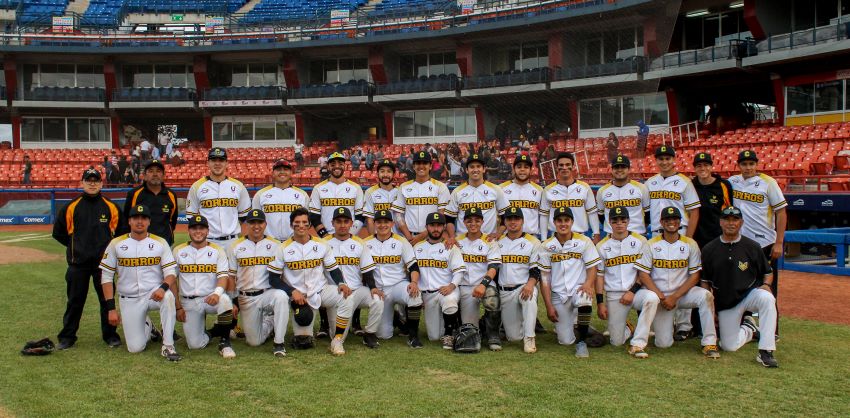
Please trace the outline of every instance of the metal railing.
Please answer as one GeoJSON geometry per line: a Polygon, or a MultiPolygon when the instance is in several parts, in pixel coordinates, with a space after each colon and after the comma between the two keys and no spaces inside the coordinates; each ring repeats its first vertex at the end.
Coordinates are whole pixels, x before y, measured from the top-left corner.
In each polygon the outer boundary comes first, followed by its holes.
{"type": "Polygon", "coordinates": [[[692,142],[699,140],[699,121],[693,121],[682,124],[666,127],[660,127],[651,132],[651,134],[661,135],[663,144],[668,144],[671,146],[676,147],[676,141],[678,141],[678,146],[684,146],[686,140],[689,145],[692,142]]]}
{"type": "Polygon", "coordinates": [[[483,75],[468,77],[464,79],[464,88],[469,89],[486,88],[510,86],[540,83],[547,83],[550,78],[550,71],[548,67],[544,67],[531,70],[513,71],[501,74],[483,75]]]}
{"type": "Polygon", "coordinates": [[[345,97],[358,96],[371,96],[374,87],[372,83],[364,82],[357,82],[355,83],[329,84],[306,86],[288,90],[289,98],[295,99],[318,98],[345,97]]]}
{"type": "Polygon", "coordinates": [[[701,49],[681,51],[666,54],[653,60],[650,65],[650,70],[672,68],[698,64],[744,58],[758,54],[755,42],[751,37],[747,39],[734,39],[726,41],[725,45],[719,46],[713,46],[701,49]]]}
{"type": "Polygon", "coordinates": [[[801,47],[814,45],[837,41],[850,38],[850,22],[843,23],[839,21],[834,24],[781,34],[775,35],[769,33],[767,39],[758,43],[757,47],[760,52],[765,52],[770,53],[774,51],[790,50],[801,47]]]}
{"type": "Polygon", "coordinates": [[[420,79],[408,80],[403,80],[396,82],[375,86],[375,95],[401,94],[418,93],[446,91],[458,91],[462,86],[462,80],[456,76],[452,76],[444,77],[429,78],[425,80],[420,79]]]}
{"type": "Polygon", "coordinates": [[[281,86],[257,86],[255,87],[216,87],[202,90],[199,95],[199,100],[209,101],[226,100],[282,100],[286,98],[286,89],[281,86]]]}
{"type": "Polygon", "coordinates": [[[638,74],[643,73],[646,69],[646,60],[644,57],[636,56],[633,58],[617,62],[591,65],[578,67],[558,68],[553,72],[553,81],[568,80],[597,77],[627,74],[638,74]]]}

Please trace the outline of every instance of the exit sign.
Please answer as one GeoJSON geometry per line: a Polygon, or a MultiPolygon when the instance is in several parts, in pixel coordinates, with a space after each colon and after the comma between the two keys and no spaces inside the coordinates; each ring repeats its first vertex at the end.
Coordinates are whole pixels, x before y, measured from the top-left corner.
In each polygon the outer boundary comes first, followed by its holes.
{"type": "Polygon", "coordinates": [[[174,22],[179,22],[183,21],[184,17],[184,15],[182,14],[172,14],[171,17],[171,21],[174,22]]]}

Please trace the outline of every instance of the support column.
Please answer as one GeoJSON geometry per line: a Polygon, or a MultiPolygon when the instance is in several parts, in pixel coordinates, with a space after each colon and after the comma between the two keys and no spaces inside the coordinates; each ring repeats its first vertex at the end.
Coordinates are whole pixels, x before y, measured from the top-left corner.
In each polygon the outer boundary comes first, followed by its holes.
{"type": "Polygon", "coordinates": [[[475,107],[475,113],[477,129],[477,135],[478,141],[483,141],[486,139],[485,124],[483,112],[481,108],[475,107]]]}
{"type": "Polygon", "coordinates": [[[301,112],[295,112],[295,135],[296,143],[305,144],[306,146],[304,135],[304,120],[303,116],[301,112]]]}
{"type": "Polygon", "coordinates": [[[462,77],[469,77],[474,74],[473,69],[473,62],[472,49],[471,45],[462,43],[458,43],[456,50],[456,62],[462,77]]]}
{"type": "Polygon", "coordinates": [[[109,56],[105,58],[103,69],[103,73],[105,90],[106,102],[112,102],[113,92],[117,90],[117,80],[115,66],[113,57],[109,56]]]}
{"type": "Polygon", "coordinates": [[[120,148],[120,139],[121,123],[121,119],[118,115],[114,115],[110,117],[110,122],[111,144],[112,148],[120,148]]]}
{"type": "Polygon", "coordinates": [[[212,148],[213,132],[213,127],[212,116],[207,114],[203,116],[204,138],[204,143],[207,148],[212,148]]]}
{"type": "Polygon", "coordinates": [[[578,104],[578,100],[569,100],[567,104],[570,120],[571,137],[578,138],[579,132],[579,123],[578,104]]]}
{"type": "Polygon", "coordinates": [[[3,59],[4,73],[7,97],[9,103],[16,98],[17,86],[17,78],[16,61],[14,55],[5,55],[3,59]]]}
{"type": "Polygon", "coordinates": [[[656,21],[652,18],[649,18],[644,21],[643,27],[644,35],[644,53],[647,58],[662,56],[661,46],[660,48],[656,21]]]}
{"type": "Polygon", "coordinates": [[[385,135],[389,144],[394,144],[394,134],[393,111],[385,111],[384,114],[385,131],[385,135]]]}
{"type": "Polygon", "coordinates": [[[14,116],[11,118],[12,126],[12,148],[17,149],[21,148],[21,132],[22,118],[19,116],[14,116]]]}
{"type": "Polygon", "coordinates": [[[679,105],[677,96],[675,91],[671,88],[667,88],[665,92],[667,100],[669,126],[675,126],[681,124],[679,113],[679,105]]]}
{"type": "Polygon", "coordinates": [[[777,74],[771,74],[771,80],[774,94],[775,98],[775,108],[777,115],[777,119],[784,124],[785,116],[785,105],[784,82],[781,77],[777,74]]]}
{"type": "Polygon", "coordinates": [[[300,83],[297,68],[298,61],[297,57],[288,55],[283,57],[282,70],[283,75],[287,90],[288,89],[295,89],[300,88],[300,83]]]}
{"type": "Polygon", "coordinates": [[[758,40],[762,40],[766,39],[766,33],[757,15],[756,4],[756,0],[745,0],[744,3],[743,18],[754,39],[758,40]]]}
{"type": "Polygon", "coordinates": [[[552,72],[564,67],[563,57],[564,53],[564,48],[563,44],[564,38],[563,33],[559,32],[550,35],[548,41],[548,67],[552,72]]]}
{"type": "Polygon", "coordinates": [[[388,80],[385,67],[383,49],[379,46],[373,46],[369,48],[368,61],[368,67],[372,77],[373,82],[377,85],[383,85],[388,83],[388,80]]]}
{"type": "Polygon", "coordinates": [[[200,97],[203,97],[204,92],[210,88],[208,73],[208,67],[209,57],[204,55],[200,56],[195,56],[193,62],[193,70],[196,90],[200,97]]]}

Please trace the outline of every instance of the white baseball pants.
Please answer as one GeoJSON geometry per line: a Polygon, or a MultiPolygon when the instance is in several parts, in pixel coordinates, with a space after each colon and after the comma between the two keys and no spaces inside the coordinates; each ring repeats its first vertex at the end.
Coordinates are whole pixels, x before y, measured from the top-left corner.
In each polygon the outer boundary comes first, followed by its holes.
{"type": "Polygon", "coordinates": [[[592,306],[593,302],[589,295],[579,292],[570,296],[564,302],[558,295],[553,293],[551,297],[553,306],[557,312],[558,320],[555,324],[555,330],[558,337],[559,344],[564,345],[569,345],[574,343],[576,338],[574,331],[574,326],[577,319],[577,308],[584,306],[592,306]]]}
{"type": "Polygon", "coordinates": [[[432,341],[438,340],[444,334],[444,327],[443,314],[450,315],[458,312],[458,306],[460,295],[460,291],[456,288],[454,291],[445,296],[436,291],[436,292],[422,294],[425,322],[428,339],[432,341]]]}
{"type": "Polygon", "coordinates": [[[741,320],[745,311],[758,312],[758,318],[760,338],[758,345],[759,350],[776,350],[775,335],[777,318],[776,301],[771,292],[759,288],[753,290],[735,307],[718,312],[720,343],[721,348],[725,351],[735,351],[753,339],[753,333],[749,328],[741,326],[741,320]]]}
{"type": "Polygon", "coordinates": [[[482,302],[482,298],[477,298],[472,295],[473,291],[476,286],[461,285],[459,288],[459,305],[461,320],[461,324],[472,324],[477,327],[479,326],[479,320],[481,316],[480,307],[482,302]]]}
{"type": "Polygon", "coordinates": [[[408,281],[402,281],[391,286],[381,289],[384,293],[383,309],[379,327],[377,333],[377,337],[383,339],[388,339],[392,337],[394,329],[393,320],[394,307],[396,304],[408,307],[414,307],[421,306],[423,302],[421,293],[412,299],[407,291],[408,281]]]}
{"type": "MultiPolygon", "coordinates": [[[[354,293],[345,299],[340,292],[338,286],[334,284],[325,284],[321,291],[318,293],[320,297],[320,307],[327,308],[328,317],[329,321],[334,321],[330,325],[332,334],[333,332],[337,317],[341,317],[350,319],[353,314],[354,308],[353,301],[354,293]]],[[[313,323],[319,315],[317,309],[314,309],[313,322],[306,326],[300,326],[296,323],[293,323],[293,335],[302,335],[313,336],[313,323]]]]}
{"type": "Polygon", "coordinates": [[[128,351],[132,353],[137,353],[144,350],[151,334],[151,328],[146,322],[148,312],[158,310],[160,316],[163,345],[174,345],[173,337],[176,321],[176,308],[174,295],[170,290],[165,292],[161,301],[155,301],[149,298],[159,287],[155,287],[146,296],[132,297],[119,296],[119,304],[121,320],[128,351]]]}
{"type": "Polygon", "coordinates": [[[199,297],[192,299],[181,297],[182,306],[185,312],[185,320],[183,327],[188,348],[193,349],[200,349],[205,347],[209,342],[210,338],[206,333],[206,315],[211,314],[218,315],[227,311],[232,310],[232,302],[228,296],[222,295],[216,305],[209,305],[203,300],[207,297],[199,297]]]}
{"type": "Polygon", "coordinates": [[[668,310],[662,307],[658,307],[652,326],[655,332],[655,346],[661,348],[666,348],[672,346],[673,342],[674,323],[674,317],[676,309],[683,308],[698,308],[703,332],[701,345],[714,345],[717,341],[716,330],[714,322],[714,299],[712,294],[707,290],[703,288],[695,286],[678,300],[676,308],[672,310],[668,310]]]}
{"type": "Polygon", "coordinates": [[[537,300],[538,294],[538,290],[535,285],[532,296],[529,300],[523,300],[520,295],[522,290],[522,287],[509,291],[500,290],[502,324],[504,328],[506,337],[508,341],[516,341],[521,340],[525,337],[536,337],[535,328],[538,310],[537,300]]]}
{"type": "Polygon", "coordinates": [[[609,312],[608,327],[611,344],[617,346],[624,344],[628,337],[628,331],[625,323],[630,309],[634,309],[640,311],[633,335],[631,336],[630,345],[645,349],[648,343],[649,333],[660,304],[660,300],[655,293],[646,289],[641,289],[635,295],[631,306],[623,305],[618,301],[623,296],[623,292],[609,292],[607,301],[609,312]]]}
{"type": "Polygon", "coordinates": [[[283,344],[289,318],[289,297],[283,290],[270,288],[265,290],[262,294],[254,296],[239,295],[240,324],[245,334],[246,343],[251,346],[258,346],[263,344],[274,329],[274,343],[283,344]]]}
{"type": "MultiPolygon", "coordinates": [[[[354,309],[361,308],[368,309],[367,323],[364,329],[365,333],[377,333],[384,308],[384,301],[377,296],[372,296],[370,288],[363,286],[352,292],[349,298],[354,309]]],[[[348,328],[350,328],[350,321],[348,328]]]]}

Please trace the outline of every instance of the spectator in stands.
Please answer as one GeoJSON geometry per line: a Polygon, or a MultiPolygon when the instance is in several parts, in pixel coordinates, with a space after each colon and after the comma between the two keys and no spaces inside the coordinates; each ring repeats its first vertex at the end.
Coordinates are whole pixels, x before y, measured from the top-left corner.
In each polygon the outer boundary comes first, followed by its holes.
{"type": "Polygon", "coordinates": [[[637,122],[638,129],[637,136],[637,141],[636,150],[639,158],[644,158],[645,152],[646,150],[649,132],[649,128],[643,120],[637,122]]]}
{"type": "Polygon", "coordinates": [[[549,126],[546,121],[542,122],[538,129],[538,137],[543,137],[547,142],[550,138],[552,133],[554,133],[554,129],[550,126],[549,126]]]}
{"type": "Polygon", "coordinates": [[[163,156],[166,161],[170,160],[174,152],[174,146],[173,142],[169,141],[165,149],[165,153],[163,156]]]}
{"type": "Polygon", "coordinates": [[[416,175],[413,169],[413,157],[415,154],[415,150],[412,148],[410,148],[410,156],[406,159],[404,170],[408,173],[408,177],[411,178],[416,175]]]}
{"type": "Polygon", "coordinates": [[[23,163],[24,161],[22,172],[22,184],[31,184],[32,163],[29,156],[25,154],[23,163]]]}
{"type": "Polygon", "coordinates": [[[182,158],[182,153],[177,146],[175,146],[172,153],[169,158],[169,163],[175,166],[179,166],[183,164],[184,164],[184,160],[182,158]]]}
{"type": "Polygon", "coordinates": [[[497,157],[498,154],[494,153],[494,154],[487,158],[485,158],[486,163],[486,179],[497,179],[498,177],[500,164],[499,159],[503,157],[497,157]]]}
{"type": "Polygon", "coordinates": [[[432,156],[432,157],[436,158],[438,154],[437,149],[431,144],[426,142],[425,147],[427,150],[432,156]]]}
{"type": "Polygon", "coordinates": [[[129,166],[130,164],[125,155],[121,155],[119,159],[117,166],[118,167],[118,171],[122,173],[123,176],[123,174],[129,166]]]}
{"type": "Polygon", "coordinates": [[[151,159],[154,160],[160,160],[161,158],[160,149],[157,147],[153,147],[151,153],[151,159]]]}
{"type": "Polygon", "coordinates": [[[141,163],[140,156],[133,154],[131,158],[130,165],[135,173],[139,173],[141,168],[141,163]]]}
{"type": "Polygon", "coordinates": [[[170,142],[171,137],[167,134],[163,133],[159,133],[158,136],[158,142],[160,154],[160,156],[167,156],[167,147],[170,142]]]}
{"type": "Polygon", "coordinates": [[[549,144],[549,140],[544,136],[540,135],[537,140],[535,144],[535,148],[536,148],[538,154],[542,155],[547,148],[549,144]]]}
{"type": "Polygon", "coordinates": [[[380,147],[376,150],[375,155],[375,161],[381,161],[384,159],[384,155],[380,148],[380,147]]]}
{"type": "Polygon", "coordinates": [[[303,155],[303,151],[304,145],[300,143],[296,142],[294,146],[293,146],[295,154],[295,159],[298,164],[303,166],[304,160],[303,155]]]}
{"type": "Polygon", "coordinates": [[[142,161],[146,161],[151,159],[151,155],[152,145],[146,138],[142,138],[142,141],[139,146],[140,148],[142,161]]]}
{"type": "Polygon", "coordinates": [[[141,149],[139,145],[136,145],[131,153],[131,156],[134,156],[138,158],[141,158],[141,149]]]}
{"type": "Polygon", "coordinates": [[[494,136],[499,140],[500,146],[504,148],[508,146],[507,141],[510,135],[508,126],[506,121],[503,117],[497,125],[495,129],[494,136]]]}
{"type": "Polygon", "coordinates": [[[136,176],[131,167],[129,165],[124,168],[123,174],[122,183],[129,185],[134,185],[137,181],[136,176]]]}
{"type": "Polygon", "coordinates": [[[101,165],[104,171],[104,173],[108,181],[109,178],[113,170],[112,165],[109,161],[109,157],[108,156],[104,156],[101,165]]]}
{"type": "Polygon", "coordinates": [[[512,166],[509,164],[504,156],[501,156],[498,161],[498,178],[503,181],[511,179],[512,166]]]}
{"type": "Polygon", "coordinates": [[[371,147],[369,147],[367,152],[365,156],[365,164],[367,169],[371,171],[373,170],[375,161],[375,155],[371,147]]]}
{"type": "Polygon", "coordinates": [[[617,137],[614,132],[610,132],[608,136],[606,144],[607,152],[607,156],[609,161],[613,161],[619,153],[619,141],[617,137]]]}
{"type": "Polygon", "coordinates": [[[360,169],[361,159],[361,154],[359,150],[352,150],[350,157],[351,167],[352,165],[352,170],[358,170],[360,169]]]}
{"type": "Polygon", "coordinates": [[[541,156],[539,160],[542,161],[546,161],[555,159],[557,155],[557,153],[553,144],[549,144],[541,156]]]}
{"type": "Polygon", "coordinates": [[[531,120],[526,121],[526,125],[523,130],[523,136],[526,138],[537,138],[539,135],[537,128],[534,125],[531,120]]]}
{"type": "Polygon", "coordinates": [[[531,147],[530,139],[526,136],[518,145],[517,150],[517,154],[521,153],[522,152],[526,152],[530,151],[531,147]]]}
{"type": "Polygon", "coordinates": [[[110,156],[110,163],[117,168],[118,166],[119,159],[117,154],[115,150],[112,150],[110,156]]]}
{"type": "Polygon", "coordinates": [[[327,169],[327,164],[328,160],[327,156],[321,154],[317,160],[317,162],[321,168],[327,169]]]}
{"type": "Polygon", "coordinates": [[[447,158],[447,162],[449,173],[449,180],[452,182],[458,183],[462,181],[463,177],[463,173],[462,164],[460,158],[459,151],[455,151],[454,153],[448,153],[447,158]]]}

